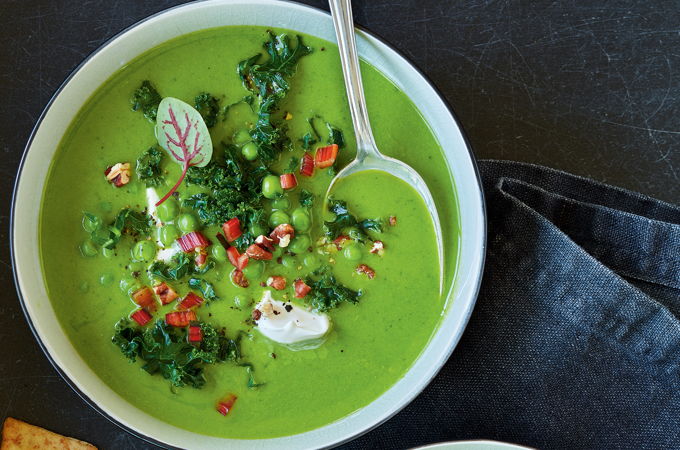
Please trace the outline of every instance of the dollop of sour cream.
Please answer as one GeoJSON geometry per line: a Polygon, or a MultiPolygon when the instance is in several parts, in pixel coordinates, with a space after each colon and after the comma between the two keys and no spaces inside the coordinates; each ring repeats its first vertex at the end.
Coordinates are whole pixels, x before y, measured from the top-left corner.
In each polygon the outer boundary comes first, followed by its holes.
{"type": "MultiPolygon", "coordinates": [[[[294,304],[275,300],[270,291],[266,289],[261,300],[255,307],[259,312],[259,318],[255,320],[258,330],[266,337],[276,342],[289,345],[294,344],[314,343],[315,340],[320,345],[322,339],[329,331],[331,324],[328,314],[315,312],[294,304]]],[[[303,348],[312,348],[319,345],[311,345],[303,348]]]]}
{"type": "MultiPolygon", "coordinates": [[[[156,208],[156,204],[160,199],[154,188],[146,188],[147,212],[153,219],[158,227],[162,226],[162,223],[157,215],[156,208]]],[[[154,259],[167,262],[171,260],[174,255],[179,251],[177,244],[173,244],[171,247],[165,248],[160,240],[157,237],[156,242],[159,249],[154,259]]]]}

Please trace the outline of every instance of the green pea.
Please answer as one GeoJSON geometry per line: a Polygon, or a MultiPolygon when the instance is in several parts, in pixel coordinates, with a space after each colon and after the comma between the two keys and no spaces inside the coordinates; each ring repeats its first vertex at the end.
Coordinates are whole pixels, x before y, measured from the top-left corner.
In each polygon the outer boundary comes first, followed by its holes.
{"type": "Polygon", "coordinates": [[[103,247],[101,251],[102,255],[106,258],[112,258],[114,255],[115,257],[115,249],[111,249],[109,248],[103,247]]]}
{"type": "Polygon", "coordinates": [[[304,257],[303,262],[304,266],[310,270],[314,270],[318,268],[320,264],[319,260],[316,255],[312,254],[308,254],[304,257]]]}
{"type": "Polygon", "coordinates": [[[178,216],[176,223],[182,233],[187,233],[198,230],[199,225],[198,221],[194,215],[187,213],[185,213],[178,216]]]}
{"type": "Polygon", "coordinates": [[[97,246],[89,239],[85,241],[80,245],[80,251],[83,256],[88,257],[92,257],[97,256],[98,252],[97,246]]]}
{"type": "Polygon", "coordinates": [[[343,251],[344,257],[349,260],[354,261],[361,259],[362,255],[362,251],[359,245],[355,244],[350,244],[345,247],[343,251]]]}
{"type": "Polygon", "coordinates": [[[156,208],[156,213],[159,219],[163,222],[168,222],[174,219],[179,213],[180,208],[178,202],[175,198],[171,197],[156,208]]]}
{"type": "Polygon", "coordinates": [[[247,129],[243,128],[236,131],[233,136],[233,142],[237,145],[241,145],[251,141],[251,137],[249,132],[247,129]]]}
{"type": "Polygon", "coordinates": [[[263,274],[264,270],[264,261],[254,260],[251,259],[243,270],[244,275],[250,280],[254,280],[258,278],[263,274]]]}
{"type": "Polygon", "coordinates": [[[119,285],[120,289],[125,293],[127,293],[139,285],[136,279],[131,277],[125,277],[120,280],[119,285]]]}
{"type": "Polygon", "coordinates": [[[282,224],[290,223],[290,218],[288,214],[283,211],[277,210],[272,212],[269,219],[269,223],[271,227],[275,227],[282,224]]]}
{"type": "Polygon", "coordinates": [[[226,250],[222,245],[213,245],[212,248],[211,253],[214,259],[220,262],[225,262],[228,258],[226,250]]]}
{"type": "Polygon", "coordinates": [[[99,227],[101,223],[101,219],[99,217],[92,215],[84,214],[82,220],[82,226],[85,231],[90,233],[94,231],[99,227]]]}
{"type": "Polygon", "coordinates": [[[181,234],[179,230],[176,226],[172,225],[166,225],[158,228],[158,240],[162,243],[165,248],[169,247],[179,238],[181,234]]]}
{"type": "Polygon", "coordinates": [[[247,306],[248,302],[247,298],[245,296],[241,295],[236,295],[234,298],[234,303],[236,307],[241,308],[247,306]]]}
{"type": "Polygon", "coordinates": [[[245,159],[249,161],[253,161],[258,158],[259,150],[258,145],[253,142],[246,142],[241,149],[241,152],[245,159]]]}
{"type": "Polygon", "coordinates": [[[112,283],[114,278],[113,277],[111,274],[107,273],[101,275],[99,280],[101,285],[108,285],[112,283]]]}
{"type": "Polygon", "coordinates": [[[251,234],[256,237],[262,235],[266,235],[268,230],[266,228],[259,224],[255,224],[251,225],[250,230],[251,234]]]}
{"type": "Polygon", "coordinates": [[[272,208],[275,210],[286,210],[290,207],[290,203],[289,199],[285,197],[280,197],[282,198],[275,199],[272,203],[272,208]]]}
{"type": "Polygon", "coordinates": [[[144,264],[141,262],[131,262],[131,263],[127,265],[128,269],[131,273],[137,272],[141,272],[144,268],[144,264]]]}
{"type": "Polygon", "coordinates": [[[303,208],[297,208],[292,212],[291,216],[292,224],[296,232],[305,232],[309,230],[311,226],[311,219],[309,214],[307,210],[303,208]]]}
{"type": "Polygon", "coordinates": [[[311,238],[307,235],[297,235],[291,242],[288,248],[288,250],[294,253],[298,254],[302,253],[307,252],[311,244],[311,238]]]}
{"type": "Polygon", "coordinates": [[[150,261],[155,257],[156,253],[156,246],[154,242],[150,240],[142,240],[135,244],[132,250],[132,258],[136,261],[150,261]]]}
{"type": "Polygon", "coordinates": [[[284,255],[281,260],[281,264],[287,269],[292,270],[294,270],[298,265],[297,261],[293,257],[289,255],[284,255]]]}
{"type": "Polygon", "coordinates": [[[283,189],[281,186],[279,177],[272,175],[268,175],[263,178],[262,185],[262,192],[263,196],[269,199],[273,199],[279,197],[283,194],[283,189]]]}
{"type": "Polygon", "coordinates": [[[275,259],[283,255],[284,251],[284,249],[279,246],[275,246],[274,250],[272,251],[273,259],[275,259]]]}

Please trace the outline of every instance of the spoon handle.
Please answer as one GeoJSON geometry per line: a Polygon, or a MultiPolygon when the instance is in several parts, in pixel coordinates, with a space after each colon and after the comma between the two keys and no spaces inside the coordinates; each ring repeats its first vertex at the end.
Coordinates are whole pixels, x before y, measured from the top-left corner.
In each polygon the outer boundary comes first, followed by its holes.
{"type": "Polygon", "coordinates": [[[355,38],[353,18],[350,0],[329,0],[330,8],[336,33],[349,106],[357,142],[357,160],[362,161],[368,156],[381,157],[376,147],[371,129],[366,105],[355,38]]]}

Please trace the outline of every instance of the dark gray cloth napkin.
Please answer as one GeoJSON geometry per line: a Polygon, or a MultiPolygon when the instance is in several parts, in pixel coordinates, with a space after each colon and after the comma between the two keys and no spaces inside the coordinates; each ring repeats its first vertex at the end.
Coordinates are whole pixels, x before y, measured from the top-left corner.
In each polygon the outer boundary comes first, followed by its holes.
{"type": "Polygon", "coordinates": [[[482,288],[473,315],[459,345],[437,377],[413,403],[377,429],[346,445],[350,448],[403,448],[446,440],[493,439],[547,449],[680,448],[680,207],[554,170],[533,165],[498,161],[481,161],[480,166],[488,209],[488,252],[482,288]]]}

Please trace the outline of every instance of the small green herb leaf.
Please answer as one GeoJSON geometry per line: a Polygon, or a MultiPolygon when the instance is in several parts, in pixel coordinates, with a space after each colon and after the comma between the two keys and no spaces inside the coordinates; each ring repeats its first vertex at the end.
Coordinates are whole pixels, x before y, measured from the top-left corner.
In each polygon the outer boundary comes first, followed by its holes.
{"type": "Polygon", "coordinates": [[[310,301],[312,307],[320,311],[327,311],[338,306],[343,302],[357,304],[362,294],[361,290],[355,291],[340,284],[336,279],[329,266],[322,266],[305,279],[305,283],[312,288],[311,295],[307,297],[310,301]]]}
{"type": "Polygon", "coordinates": [[[205,299],[209,301],[218,300],[220,299],[216,294],[213,285],[209,282],[199,278],[191,278],[189,281],[189,286],[194,289],[200,291],[205,299]]]}
{"type": "Polygon", "coordinates": [[[301,206],[307,208],[311,208],[313,205],[314,199],[314,195],[309,191],[305,189],[302,189],[299,195],[299,202],[301,206]]]}
{"type": "Polygon", "coordinates": [[[371,231],[380,233],[383,229],[381,221],[376,219],[369,219],[359,220],[349,212],[346,202],[329,198],[328,205],[328,210],[335,214],[335,219],[332,221],[324,221],[324,231],[327,238],[333,240],[343,233],[346,229],[351,228],[350,235],[351,238],[360,241],[371,240],[366,231],[371,231]]]}
{"type": "Polygon", "coordinates": [[[215,263],[210,260],[201,267],[196,266],[194,261],[186,253],[179,252],[172,259],[173,264],[170,265],[162,261],[156,261],[150,265],[147,270],[150,276],[160,278],[167,280],[180,280],[189,275],[200,275],[204,274],[214,267],[215,263]]]}
{"type": "Polygon", "coordinates": [[[150,147],[149,149],[142,153],[136,162],[136,176],[142,181],[144,181],[147,187],[152,187],[160,185],[163,180],[162,172],[160,167],[163,157],[163,153],[155,147],[150,147]]]}
{"type": "Polygon", "coordinates": [[[84,217],[90,226],[91,239],[95,244],[108,249],[114,249],[124,234],[135,236],[148,237],[152,221],[147,215],[133,210],[129,208],[125,208],[120,210],[113,222],[108,226],[104,226],[101,220],[92,214],[88,213],[84,213],[84,217]]]}
{"type": "Polygon", "coordinates": [[[154,122],[156,119],[158,106],[161,101],[161,97],[152,84],[146,79],[139,88],[135,90],[130,100],[133,111],[141,110],[143,114],[149,121],[154,122]]]}

